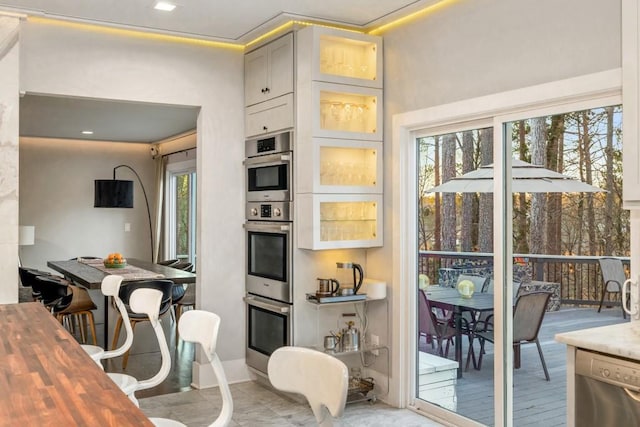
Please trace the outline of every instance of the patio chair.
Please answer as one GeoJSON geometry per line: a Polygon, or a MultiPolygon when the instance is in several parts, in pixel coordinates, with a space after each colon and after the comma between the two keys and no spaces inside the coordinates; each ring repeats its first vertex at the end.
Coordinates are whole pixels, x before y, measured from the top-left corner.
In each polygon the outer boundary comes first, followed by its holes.
{"type": "MultiPolygon", "coordinates": [[[[600,313],[603,303],[606,294],[617,293],[621,293],[623,284],[627,279],[621,259],[605,257],[599,259],[599,263],[602,274],[603,282],[603,287],[598,312],[600,313]]],[[[621,301],[623,319],[626,319],[626,314],[621,301]]]]}
{"type": "Polygon", "coordinates": [[[437,351],[440,356],[447,357],[450,345],[455,337],[455,328],[452,323],[451,319],[447,319],[439,320],[433,310],[428,300],[424,291],[419,290],[419,336],[425,336],[428,342],[435,339],[437,343],[437,351]],[[446,341],[446,347],[443,352],[443,342],[446,341]]]}
{"type": "MultiPolygon", "coordinates": [[[[513,315],[513,334],[514,366],[516,369],[520,367],[520,348],[522,344],[535,343],[537,347],[544,372],[546,380],[550,382],[550,378],[547,368],[543,353],[538,339],[538,335],[546,310],[551,293],[547,292],[535,292],[521,295],[516,302],[513,315]]],[[[487,322],[487,330],[475,332],[474,337],[479,339],[481,347],[480,350],[477,369],[481,369],[484,352],[485,341],[494,342],[494,333],[491,322],[487,322]]],[[[467,361],[467,367],[469,362],[469,355],[467,361]]]]}

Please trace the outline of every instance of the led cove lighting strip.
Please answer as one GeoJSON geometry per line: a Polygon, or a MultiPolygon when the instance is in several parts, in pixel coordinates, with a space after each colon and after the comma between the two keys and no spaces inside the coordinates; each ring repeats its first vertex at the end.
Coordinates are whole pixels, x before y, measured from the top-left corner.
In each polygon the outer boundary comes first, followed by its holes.
{"type": "MultiPolygon", "coordinates": [[[[26,19],[31,22],[71,27],[93,31],[166,41],[186,43],[214,47],[237,49],[245,49],[278,33],[289,29],[295,25],[306,26],[315,26],[336,29],[358,33],[375,35],[391,28],[408,22],[455,3],[464,0],[442,0],[437,3],[433,4],[413,13],[407,15],[368,31],[346,28],[334,25],[305,21],[291,20],[259,36],[243,45],[229,42],[222,42],[193,38],[141,31],[137,30],[109,27],[96,24],[83,23],[59,19],[30,16],[26,19]]],[[[176,6],[165,2],[157,2],[156,8],[162,4],[172,6],[172,11],[176,6]]]]}

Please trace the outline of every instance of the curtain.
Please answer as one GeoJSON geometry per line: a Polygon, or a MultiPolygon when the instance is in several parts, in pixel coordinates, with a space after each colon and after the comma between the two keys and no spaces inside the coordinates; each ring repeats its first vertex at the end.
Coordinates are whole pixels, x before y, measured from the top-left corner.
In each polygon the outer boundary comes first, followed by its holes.
{"type": "Polygon", "coordinates": [[[164,242],[164,235],[163,218],[164,212],[165,186],[166,164],[167,166],[168,157],[159,155],[155,158],[156,174],[156,200],[155,213],[154,230],[155,240],[153,243],[153,250],[152,259],[154,263],[165,258],[160,256],[164,248],[161,242],[164,242]]]}

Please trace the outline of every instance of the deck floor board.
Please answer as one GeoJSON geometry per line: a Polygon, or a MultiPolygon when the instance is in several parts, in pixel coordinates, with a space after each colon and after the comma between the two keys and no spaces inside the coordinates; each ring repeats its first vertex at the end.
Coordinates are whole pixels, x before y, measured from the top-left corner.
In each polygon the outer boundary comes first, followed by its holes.
{"type": "MultiPolygon", "coordinates": [[[[523,426],[562,426],[566,424],[566,345],[555,341],[554,338],[557,333],[627,322],[622,317],[620,308],[603,309],[599,314],[595,308],[576,308],[563,306],[559,311],[546,313],[539,336],[540,341],[551,380],[547,383],[535,344],[522,345],[521,360],[522,367],[514,372],[514,407],[513,411],[514,425],[523,426]]],[[[493,358],[494,346],[487,342],[481,370],[469,369],[457,383],[457,413],[487,425],[494,425],[493,406],[494,399],[493,358]]],[[[431,346],[425,344],[422,338],[419,350],[432,352],[431,346]]],[[[466,358],[468,345],[467,340],[463,338],[463,354],[466,358]]],[[[450,350],[448,358],[453,358],[454,351],[450,350]]]]}

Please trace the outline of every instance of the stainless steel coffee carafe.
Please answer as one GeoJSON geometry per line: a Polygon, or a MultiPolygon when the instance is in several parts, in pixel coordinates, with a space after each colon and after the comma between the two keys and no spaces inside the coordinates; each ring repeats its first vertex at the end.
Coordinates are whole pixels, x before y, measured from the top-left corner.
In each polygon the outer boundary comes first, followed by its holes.
{"type": "Polygon", "coordinates": [[[340,342],[342,351],[346,352],[359,350],[360,334],[359,330],[354,327],[354,322],[352,321],[347,322],[348,327],[341,331],[341,335],[340,342]]]}

